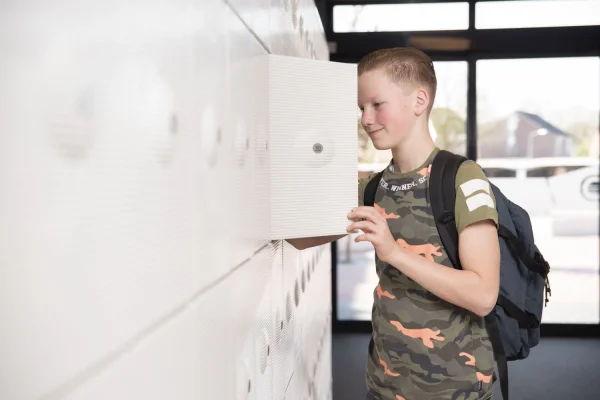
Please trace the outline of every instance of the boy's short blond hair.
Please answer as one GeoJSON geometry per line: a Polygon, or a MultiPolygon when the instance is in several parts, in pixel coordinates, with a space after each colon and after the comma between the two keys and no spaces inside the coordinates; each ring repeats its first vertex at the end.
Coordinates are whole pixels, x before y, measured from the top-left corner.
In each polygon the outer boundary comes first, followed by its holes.
{"type": "Polygon", "coordinates": [[[437,86],[437,81],[433,64],[429,56],[417,49],[408,47],[398,47],[396,48],[384,49],[378,50],[368,54],[361,59],[358,65],[358,76],[364,73],[372,70],[381,69],[386,72],[389,78],[396,82],[406,84],[411,91],[419,87],[424,87],[428,92],[430,99],[430,103],[428,109],[428,115],[432,108],[435,97],[437,86]]]}

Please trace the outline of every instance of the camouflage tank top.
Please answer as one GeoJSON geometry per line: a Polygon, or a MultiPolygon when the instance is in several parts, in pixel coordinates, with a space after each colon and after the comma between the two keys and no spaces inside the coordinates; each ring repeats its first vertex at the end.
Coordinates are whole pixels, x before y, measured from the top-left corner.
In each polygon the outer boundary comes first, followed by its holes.
{"type": "MultiPolygon", "coordinates": [[[[374,291],[372,322],[373,331],[369,349],[366,378],[369,395],[374,399],[389,400],[477,400],[490,398],[494,363],[493,353],[483,319],[474,313],[440,299],[390,265],[376,258],[376,266],[379,282],[374,291]]],[[[404,248],[445,266],[452,266],[442,245],[433,219],[428,192],[428,179],[431,168],[431,161],[439,149],[436,149],[418,170],[405,173],[394,172],[392,163],[385,171],[375,197],[375,207],[387,220],[394,238],[404,248]]],[[[362,194],[367,183],[375,174],[359,182],[359,204],[363,205],[362,194]]]]}

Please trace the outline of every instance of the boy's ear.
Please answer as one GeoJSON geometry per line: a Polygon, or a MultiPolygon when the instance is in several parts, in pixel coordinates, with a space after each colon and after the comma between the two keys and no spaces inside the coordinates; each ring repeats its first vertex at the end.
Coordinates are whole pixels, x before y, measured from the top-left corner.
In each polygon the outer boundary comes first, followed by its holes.
{"type": "Polygon", "coordinates": [[[426,90],[422,88],[417,88],[416,93],[415,111],[417,115],[420,115],[426,112],[428,108],[430,99],[428,94],[426,90]]]}

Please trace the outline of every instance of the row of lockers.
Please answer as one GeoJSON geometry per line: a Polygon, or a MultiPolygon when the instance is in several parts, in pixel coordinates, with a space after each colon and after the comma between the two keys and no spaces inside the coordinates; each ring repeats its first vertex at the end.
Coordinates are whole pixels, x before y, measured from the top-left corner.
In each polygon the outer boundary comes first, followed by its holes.
{"type": "Polygon", "coordinates": [[[0,326],[0,399],[202,399],[206,398],[325,399],[330,395],[330,258],[328,246],[298,252],[279,238],[337,233],[346,227],[345,215],[355,202],[355,144],[355,86],[352,67],[327,62],[327,47],[314,3],[308,0],[202,1],[141,1],[117,2],[38,0],[25,3],[0,3],[0,83],[0,179],[4,193],[0,197],[0,326]]]}
{"type": "MultiPolygon", "coordinates": [[[[257,290],[256,294],[263,293],[256,312],[247,316],[237,315],[251,329],[238,329],[237,341],[245,344],[237,359],[236,399],[251,400],[284,399],[288,400],[327,399],[331,394],[331,309],[329,300],[331,295],[331,263],[330,252],[326,246],[298,252],[289,245],[276,242],[270,284],[266,291],[257,290]]],[[[250,263],[255,263],[255,273],[269,275],[265,269],[265,257],[272,250],[266,249],[264,254],[259,253],[250,263]]]]}

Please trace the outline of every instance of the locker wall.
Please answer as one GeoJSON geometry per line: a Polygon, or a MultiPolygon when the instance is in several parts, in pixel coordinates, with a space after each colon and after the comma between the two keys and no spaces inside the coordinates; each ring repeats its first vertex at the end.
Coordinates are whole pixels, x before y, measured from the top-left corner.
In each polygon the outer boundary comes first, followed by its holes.
{"type": "MultiPolygon", "coordinates": [[[[34,0],[0,3],[0,252],[0,400],[43,399],[113,400],[154,399],[331,400],[331,255],[328,245],[299,252],[282,240],[269,240],[269,175],[276,171],[268,156],[269,107],[263,56],[269,54],[328,61],[328,50],[316,6],[310,0],[181,0],[161,1],[34,0]]],[[[348,119],[339,123],[353,133],[356,99],[343,93],[348,119]]],[[[354,203],[355,171],[348,171],[340,202],[354,203]]],[[[339,152],[345,162],[356,158],[352,152],[339,152]]],[[[349,78],[349,93],[356,92],[349,78]]]]}

